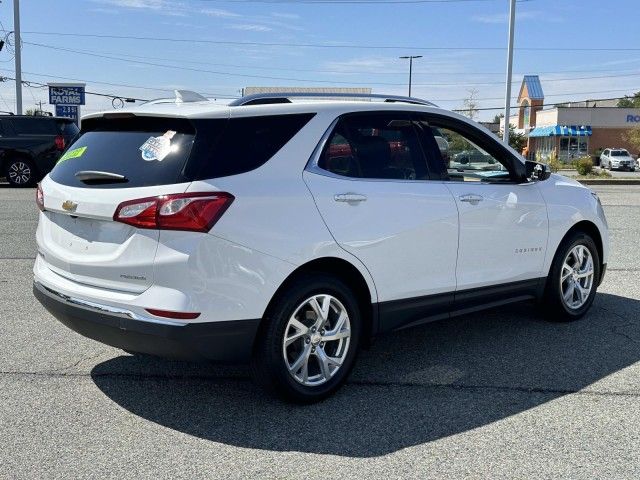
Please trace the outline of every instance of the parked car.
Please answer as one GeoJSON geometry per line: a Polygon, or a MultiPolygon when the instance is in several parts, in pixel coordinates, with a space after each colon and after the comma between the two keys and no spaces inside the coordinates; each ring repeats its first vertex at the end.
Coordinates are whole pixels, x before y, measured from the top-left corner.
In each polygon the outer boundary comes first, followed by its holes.
{"type": "Polygon", "coordinates": [[[635,171],[637,165],[636,161],[626,149],[618,148],[607,148],[602,153],[600,159],[600,166],[610,170],[614,169],[635,171]]]}
{"type": "MultiPolygon", "coordinates": [[[[224,108],[206,101],[144,105],[125,111],[85,115],[80,135],[38,189],[39,223],[36,234],[38,253],[34,267],[34,294],[60,322],[85,336],[133,353],[228,362],[251,361],[254,379],[271,392],[302,404],[324,399],[344,383],[360,349],[381,333],[520,301],[539,301],[548,320],[574,321],[589,311],[609,258],[609,235],[603,209],[595,193],[578,182],[549,173],[543,164],[528,162],[489,131],[465,117],[414,99],[393,97],[391,101],[303,101],[294,94],[246,96],[224,108]],[[458,135],[495,160],[494,171],[449,169],[433,129],[443,138],[458,135]],[[394,155],[391,143],[403,145],[401,155],[394,155]]],[[[447,151],[457,148],[448,141],[447,151]]]]}
{"type": "Polygon", "coordinates": [[[79,132],[78,128],[72,120],[67,118],[40,116],[30,116],[0,115],[0,170],[12,187],[24,187],[33,186],[47,174],[55,165],[65,148],[79,132]]]}

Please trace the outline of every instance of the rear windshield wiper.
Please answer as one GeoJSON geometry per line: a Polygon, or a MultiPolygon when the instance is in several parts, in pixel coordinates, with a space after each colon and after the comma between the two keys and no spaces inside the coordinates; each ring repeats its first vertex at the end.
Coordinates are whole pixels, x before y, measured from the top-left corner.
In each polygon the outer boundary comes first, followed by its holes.
{"type": "Polygon", "coordinates": [[[86,183],[96,182],[107,183],[111,183],[128,182],[128,180],[125,176],[118,174],[110,172],[89,170],[83,170],[75,173],[75,177],[79,180],[86,183]]]}

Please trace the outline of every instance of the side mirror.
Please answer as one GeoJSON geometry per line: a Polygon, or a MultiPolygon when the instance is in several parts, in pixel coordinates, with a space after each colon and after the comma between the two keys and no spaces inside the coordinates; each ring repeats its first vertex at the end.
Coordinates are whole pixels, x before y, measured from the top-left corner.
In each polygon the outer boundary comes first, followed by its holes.
{"type": "Polygon", "coordinates": [[[532,161],[527,160],[525,163],[526,171],[526,176],[528,180],[533,181],[542,181],[550,178],[551,172],[548,165],[532,161]]]}

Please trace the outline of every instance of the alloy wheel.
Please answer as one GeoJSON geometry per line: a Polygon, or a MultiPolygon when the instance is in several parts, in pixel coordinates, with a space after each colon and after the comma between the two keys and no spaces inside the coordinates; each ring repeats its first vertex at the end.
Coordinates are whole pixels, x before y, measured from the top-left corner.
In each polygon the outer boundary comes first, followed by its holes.
{"type": "Polygon", "coordinates": [[[594,277],[595,272],[593,258],[589,249],[583,245],[577,245],[570,250],[565,259],[561,271],[561,291],[564,304],[570,309],[575,310],[583,306],[587,301],[593,287],[594,277]]]}
{"type": "Polygon", "coordinates": [[[285,328],[282,349],[284,360],[289,373],[296,381],[306,386],[317,386],[325,383],[331,379],[343,365],[349,350],[351,335],[351,327],[348,313],[345,307],[337,298],[328,294],[318,294],[307,299],[298,306],[289,320],[285,328]]]}

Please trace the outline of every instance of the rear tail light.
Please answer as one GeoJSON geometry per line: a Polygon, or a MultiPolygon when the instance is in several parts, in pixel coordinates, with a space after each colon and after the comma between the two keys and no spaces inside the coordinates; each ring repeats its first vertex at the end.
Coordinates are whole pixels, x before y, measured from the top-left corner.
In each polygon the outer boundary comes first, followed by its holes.
{"type": "Polygon", "coordinates": [[[225,192],[201,192],[197,193],[190,193],[174,194],[144,198],[123,202],[117,208],[113,218],[116,221],[131,225],[138,228],[203,232],[208,232],[218,220],[234,200],[233,195],[225,192]]]}
{"type": "Polygon", "coordinates": [[[55,138],[55,145],[57,149],[61,151],[64,150],[65,146],[65,140],[63,136],[61,135],[57,135],[55,138]]]}
{"type": "Polygon", "coordinates": [[[40,184],[37,185],[36,196],[36,203],[38,207],[41,211],[45,211],[44,202],[44,196],[42,188],[40,184]]]}

